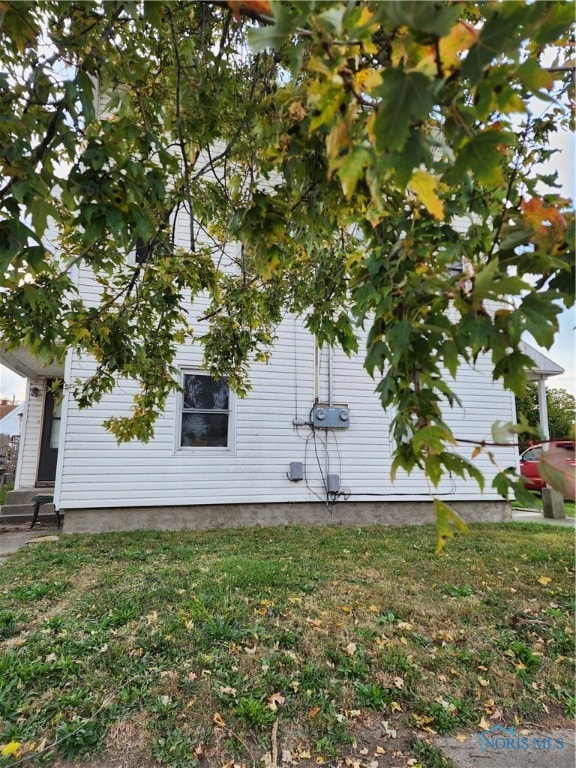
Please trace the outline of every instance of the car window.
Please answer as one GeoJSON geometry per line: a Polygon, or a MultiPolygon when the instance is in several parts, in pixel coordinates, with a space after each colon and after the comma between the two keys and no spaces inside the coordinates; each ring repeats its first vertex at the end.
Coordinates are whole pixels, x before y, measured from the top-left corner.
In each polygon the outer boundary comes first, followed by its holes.
{"type": "Polygon", "coordinates": [[[573,453],[575,452],[575,448],[574,444],[563,444],[565,445],[561,445],[560,447],[569,452],[573,453]]]}
{"type": "Polygon", "coordinates": [[[542,454],[542,447],[534,447],[524,452],[522,456],[522,460],[527,461],[535,461],[539,460],[542,454]]]}

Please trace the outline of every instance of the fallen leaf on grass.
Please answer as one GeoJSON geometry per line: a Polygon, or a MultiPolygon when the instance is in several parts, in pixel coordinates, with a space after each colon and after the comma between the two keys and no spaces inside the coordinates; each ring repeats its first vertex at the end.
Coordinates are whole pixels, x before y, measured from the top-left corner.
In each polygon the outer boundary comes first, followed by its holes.
{"type": "Polygon", "coordinates": [[[225,722],[222,717],[220,713],[216,712],[213,716],[213,721],[217,726],[221,727],[225,727],[225,722]]]}
{"type": "Polygon", "coordinates": [[[313,719],[320,713],[321,709],[320,707],[316,706],[315,706],[308,711],[307,715],[309,719],[313,719]]]}
{"type": "Polygon", "coordinates": [[[273,711],[277,711],[278,705],[282,705],[285,701],[285,697],[278,693],[273,693],[268,699],[268,708],[273,711]]]}
{"type": "Polygon", "coordinates": [[[17,756],[20,750],[21,743],[17,741],[12,741],[4,745],[0,745],[0,754],[7,757],[12,756],[17,756]]]}
{"type": "Polygon", "coordinates": [[[545,585],[549,584],[552,580],[552,578],[547,576],[540,576],[537,580],[541,585],[545,585]]]}
{"type": "Polygon", "coordinates": [[[353,656],[357,649],[357,645],[355,643],[351,642],[346,646],[345,650],[348,656],[353,656]]]}

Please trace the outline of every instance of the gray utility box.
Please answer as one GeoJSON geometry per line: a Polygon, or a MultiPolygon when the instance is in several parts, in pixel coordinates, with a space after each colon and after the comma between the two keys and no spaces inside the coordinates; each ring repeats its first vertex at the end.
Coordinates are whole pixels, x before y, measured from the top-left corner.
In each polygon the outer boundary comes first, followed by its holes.
{"type": "Polygon", "coordinates": [[[314,428],[337,429],[348,429],[350,426],[350,412],[348,407],[344,405],[333,406],[329,406],[321,404],[314,404],[312,412],[312,423],[314,428]]]}

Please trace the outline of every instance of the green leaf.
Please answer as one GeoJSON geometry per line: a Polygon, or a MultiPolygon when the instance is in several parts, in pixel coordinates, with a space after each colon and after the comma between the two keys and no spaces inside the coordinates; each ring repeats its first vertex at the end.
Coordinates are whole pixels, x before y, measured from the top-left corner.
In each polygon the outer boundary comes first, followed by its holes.
{"type": "Polygon", "coordinates": [[[456,530],[465,535],[469,533],[469,528],[466,522],[451,508],[439,499],[434,499],[433,502],[436,519],[437,534],[438,538],[435,552],[436,556],[441,554],[449,538],[454,538],[456,530]]]}
{"type": "Polygon", "coordinates": [[[434,83],[427,77],[421,73],[392,69],[387,69],[382,75],[382,84],[375,90],[375,94],[381,98],[375,123],[376,148],[380,153],[392,149],[400,150],[405,144],[409,136],[410,126],[413,121],[424,120],[428,117],[434,105],[435,100],[433,95],[434,83]]]}
{"type": "Polygon", "coordinates": [[[503,184],[504,180],[503,168],[507,165],[507,158],[502,147],[515,145],[517,139],[514,133],[491,129],[486,129],[465,143],[458,154],[453,170],[452,178],[460,176],[468,170],[472,171],[480,183],[497,186],[503,184]]]}
{"type": "Polygon", "coordinates": [[[86,124],[90,124],[95,119],[95,82],[86,72],[80,71],[77,77],[78,89],[81,103],[86,124]]]}
{"type": "Polygon", "coordinates": [[[347,199],[350,199],[354,192],[358,182],[364,175],[364,168],[368,165],[370,158],[370,153],[362,147],[356,147],[347,153],[338,170],[337,174],[341,182],[344,193],[347,199]]]}
{"type": "Polygon", "coordinates": [[[386,0],[386,2],[376,5],[378,16],[387,18],[395,27],[408,26],[412,29],[433,34],[442,37],[448,34],[452,26],[456,21],[459,15],[459,10],[456,5],[450,6],[432,2],[423,2],[419,0],[386,0]]]}

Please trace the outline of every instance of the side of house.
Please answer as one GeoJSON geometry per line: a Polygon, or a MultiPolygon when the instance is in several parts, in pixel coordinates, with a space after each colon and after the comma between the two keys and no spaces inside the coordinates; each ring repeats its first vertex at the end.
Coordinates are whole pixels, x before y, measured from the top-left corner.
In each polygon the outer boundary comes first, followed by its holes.
{"type": "MultiPolygon", "coordinates": [[[[144,528],[205,528],[231,525],[341,522],[346,523],[412,523],[432,520],[431,492],[445,500],[471,519],[499,520],[509,515],[508,506],[489,486],[497,470],[518,463],[515,448],[494,448],[495,465],[485,454],[474,459],[488,481],[483,494],[474,483],[446,475],[438,489],[432,489],[422,473],[400,474],[392,484],[390,475],[394,448],[390,436],[390,414],[384,412],[374,391],[375,383],[362,368],[363,353],[349,358],[338,349],[319,348],[301,320],[287,314],[277,329],[278,338],[268,363],[254,364],[251,373],[252,390],[245,399],[237,398],[224,382],[214,382],[203,372],[200,345],[189,344],[179,347],[177,360],[184,392],[174,393],[156,424],[155,437],[147,445],[134,441],[120,446],[101,424],[107,417],[128,414],[137,382],[120,380],[114,392],[89,409],[80,411],[65,385],[61,399],[52,384],[59,378],[66,384],[89,375],[95,364],[68,351],[65,368],[42,368],[22,350],[3,355],[3,362],[29,378],[16,488],[53,487],[55,505],[65,514],[66,531],[90,531],[144,528]]],[[[492,422],[515,420],[514,397],[492,378],[492,365],[482,357],[474,368],[463,366],[454,387],[463,405],[446,411],[446,419],[460,439],[481,441],[489,438],[492,422]]],[[[81,267],[77,276],[79,292],[89,301],[98,301],[98,287],[87,269],[81,267]]],[[[185,247],[188,229],[186,220],[176,222],[176,242],[185,247]]],[[[200,301],[190,308],[194,319],[202,315],[206,306],[200,301]]],[[[461,450],[471,456],[473,445],[461,450]]]]}

